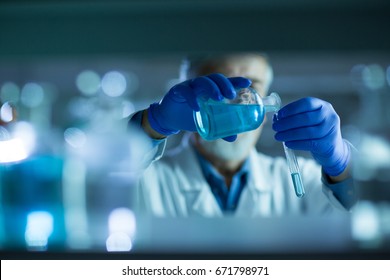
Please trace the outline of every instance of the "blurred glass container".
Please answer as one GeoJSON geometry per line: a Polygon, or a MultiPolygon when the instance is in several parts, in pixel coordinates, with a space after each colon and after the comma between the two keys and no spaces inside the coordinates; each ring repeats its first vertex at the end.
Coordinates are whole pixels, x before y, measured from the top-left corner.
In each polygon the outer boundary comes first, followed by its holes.
{"type": "Polygon", "coordinates": [[[359,247],[367,249],[373,249],[381,251],[390,251],[390,142],[381,134],[376,134],[372,133],[361,133],[358,146],[357,144],[358,153],[354,159],[353,170],[354,177],[359,193],[359,201],[352,211],[352,236],[357,242],[359,247]]]}
{"type": "Polygon", "coordinates": [[[145,153],[151,149],[149,142],[137,128],[128,126],[127,121],[118,119],[107,113],[104,121],[96,119],[87,126],[83,128],[72,127],[67,129],[64,134],[66,145],[66,153],[64,169],[64,196],[65,216],[67,232],[67,245],[73,249],[85,249],[106,250],[106,240],[110,233],[107,223],[110,213],[115,209],[119,208],[134,209],[136,190],[135,186],[137,178],[142,170],[142,163],[145,153]]]}
{"type": "Polygon", "coordinates": [[[6,128],[2,127],[2,138],[0,142],[0,148],[3,152],[0,168],[0,179],[4,233],[3,237],[5,242],[4,249],[16,249],[41,250],[63,248],[64,232],[64,225],[62,201],[62,169],[63,163],[62,156],[58,153],[60,144],[54,132],[40,132],[30,123],[19,120],[6,128]],[[48,214],[52,219],[53,228],[47,236],[49,246],[34,246],[34,240],[29,229],[28,218],[31,213],[43,212],[48,214]]]}
{"type": "Polygon", "coordinates": [[[386,202],[390,203],[390,142],[381,135],[370,133],[371,134],[362,133],[360,137],[361,138],[357,147],[358,151],[357,157],[354,163],[354,176],[357,182],[361,199],[376,202],[386,202]]]}
{"type": "Polygon", "coordinates": [[[201,95],[197,100],[201,110],[194,112],[194,120],[199,134],[206,140],[213,140],[237,134],[256,129],[262,124],[266,112],[275,112],[279,110],[281,102],[280,98],[277,93],[273,93],[266,97],[262,97],[252,88],[246,88],[236,89],[236,98],[232,99],[223,98],[220,102],[211,98],[206,98],[201,95]]]}

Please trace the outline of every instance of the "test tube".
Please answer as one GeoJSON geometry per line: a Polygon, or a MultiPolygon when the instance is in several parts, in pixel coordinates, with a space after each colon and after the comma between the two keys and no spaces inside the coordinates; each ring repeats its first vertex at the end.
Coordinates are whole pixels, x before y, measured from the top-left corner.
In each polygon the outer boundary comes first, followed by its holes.
{"type": "Polygon", "coordinates": [[[285,142],[283,142],[283,145],[286,157],[290,172],[296,196],[300,198],[304,196],[305,192],[298,163],[296,156],[293,150],[289,148],[285,145],[285,142]]]}
{"type": "MultiPolygon", "coordinates": [[[[300,198],[304,197],[305,191],[303,183],[297,159],[295,154],[294,151],[286,146],[285,142],[283,142],[283,147],[284,149],[287,162],[290,172],[296,196],[300,198]]],[[[276,111],[276,113],[276,118],[278,115],[276,111]]]]}

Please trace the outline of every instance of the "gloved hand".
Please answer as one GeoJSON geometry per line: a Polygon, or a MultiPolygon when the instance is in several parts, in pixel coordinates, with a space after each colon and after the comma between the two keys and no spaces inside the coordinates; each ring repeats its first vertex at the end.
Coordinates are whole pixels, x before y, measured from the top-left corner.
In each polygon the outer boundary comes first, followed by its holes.
{"type": "Polygon", "coordinates": [[[274,115],[273,128],[276,132],[275,139],[279,141],[284,141],[287,147],[294,149],[310,151],[317,162],[322,166],[325,173],[331,176],[336,176],[341,174],[347,166],[350,159],[351,150],[349,146],[342,137],[340,129],[340,119],[331,104],[320,99],[307,97],[288,104],[279,110],[277,117],[274,115]]]}
{"type": "MultiPolygon", "coordinates": [[[[196,131],[196,127],[193,118],[193,111],[199,111],[199,106],[196,99],[200,95],[205,95],[216,100],[221,100],[224,98],[232,99],[236,97],[235,87],[244,88],[250,85],[251,81],[242,77],[227,78],[221,74],[212,74],[207,76],[203,76],[185,81],[172,87],[160,102],[151,104],[148,110],[148,119],[152,128],[159,133],[166,136],[177,133],[182,130],[189,131],[196,131]]],[[[237,136],[230,136],[223,139],[229,141],[234,141],[237,136]]]]}

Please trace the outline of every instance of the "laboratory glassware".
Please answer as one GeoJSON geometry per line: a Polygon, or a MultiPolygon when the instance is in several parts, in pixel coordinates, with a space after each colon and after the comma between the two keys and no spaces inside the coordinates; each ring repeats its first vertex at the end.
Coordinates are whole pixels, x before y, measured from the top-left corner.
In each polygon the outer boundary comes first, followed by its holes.
{"type": "Polygon", "coordinates": [[[262,123],[266,112],[276,112],[280,107],[280,99],[277,93],[273,93],[265,97],[261,97],[252,87],[236,89],[236,98],[232,99],[224,98],[221,102],[205,96],[198,97],[198,102],[200,107],[200,111],[194,111],[194,118],[197,130],[201,137],[209,141],[253,130],[259,127],[262,123]]]}

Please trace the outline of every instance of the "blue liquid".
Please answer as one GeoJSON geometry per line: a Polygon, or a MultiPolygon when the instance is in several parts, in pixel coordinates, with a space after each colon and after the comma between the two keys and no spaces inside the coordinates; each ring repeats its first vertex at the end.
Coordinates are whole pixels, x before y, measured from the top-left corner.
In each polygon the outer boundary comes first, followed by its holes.
{"type": "Polygon", "coordinates": [[[299,173],[291,173],[292,180],[294,185],[294,189],[296,194],[296,196],[300,198],[304,196],[305,192],[302,181],[301,177],[299,173]]]}
{"type": "Polygon", "coordinates": [[[25,246],[25,240],[26,218],[30,212],[39,211],[46,211],[52,214],[54,222],[53,227],[53,232],[49,239],[49,248],[63,248],[65,241],[65,228],[64,211],[62,203],[63,196],[62,189],[62,181],[63,159],[58,157],[49,155],[43,155],[28,158],[22,161],[4,164],[0,165],[0,182],[3,200],[2,204],[4,216],[4,228],[7,248],[21,248],[25,246]]]}
{"type": "Polygon", "coordinates": [[[202,138],[209,140],[213,140],[225,137],[256,129],[260,126],[263,121],[265,111],[263,105],[246,104],[242,105],[236,104],[227,104],[210,100],[202,104],[199,112],[194,112],[194,118],[197,129],[202,138]]]}

